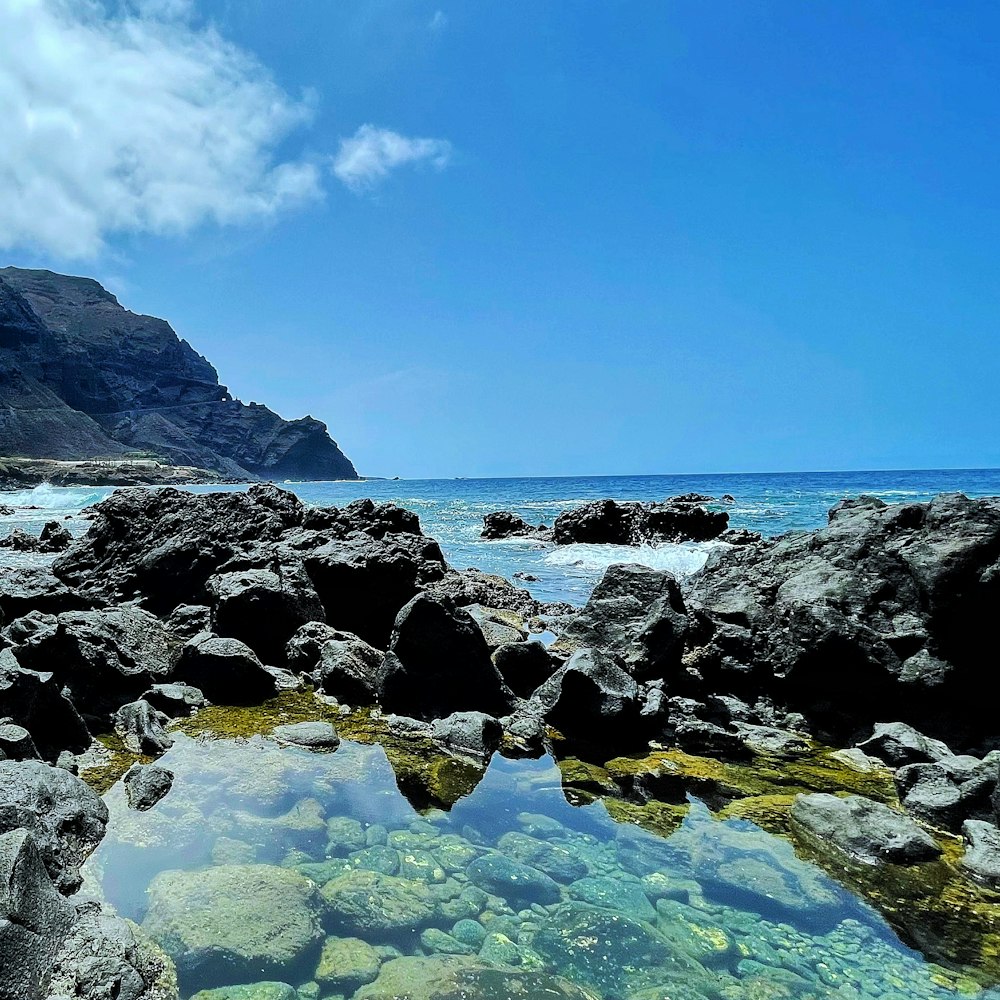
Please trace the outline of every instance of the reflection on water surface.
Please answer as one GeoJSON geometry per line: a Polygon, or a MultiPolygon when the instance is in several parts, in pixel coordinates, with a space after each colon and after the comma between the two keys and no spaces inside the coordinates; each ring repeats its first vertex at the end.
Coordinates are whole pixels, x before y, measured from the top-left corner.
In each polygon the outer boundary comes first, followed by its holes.
{"type": "Polygon", "coordinates": [[[882,919],[814,867],[798,859],[789,845],[745,822],[718,822],[698,803],[668,839],[611,820],[601,803],[579,808],[567,804],[553,759],[511,761],[495,756],[481,783],[449,812],[418,813],[400,792],[383,749],[346,742],[334,753],[317,754],[264,740],[204,742],[181,736],[160,763],[175,773],[174,789],[148,813],[128,809],[120,782],[107,796],[112,815],[109,835],[88,865],[89,877],[122,914],[140,923],[177,963],[183,996],[209,1000],[353,1000],[513,998],[636,1000],[723,1000],[951,998],[973,989],[972,982],[929,963],[899,943],[882,919]]]}

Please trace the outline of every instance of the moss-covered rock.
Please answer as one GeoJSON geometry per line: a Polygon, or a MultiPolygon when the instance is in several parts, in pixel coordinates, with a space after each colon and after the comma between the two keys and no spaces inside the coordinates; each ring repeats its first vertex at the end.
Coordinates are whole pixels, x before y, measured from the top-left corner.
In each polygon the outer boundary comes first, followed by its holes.
{"type": "Polygon", "coordinates": [[[356,934],[380,936],[392,931],[419,929],[433,918],[436,900],[425,883],[361,869],[346,872],[323,885],[321,893],[327,905],[328,919],[331,925],[356,934]]]}
{"type": "Polygon", "coordinates": [[[324,943],[315,974],[315,981],[327,990],[349,993],[358,987],[375,980],[382,962],[381,957],[369,943],[358,938],[328,937],[324,943]]]}
{"type": "Polygon", "coordinates": [[[314,884],[295,872],[269,865],[222,865],[199,871],[167,871],[154,878],[149,889],[149,908],[142,928],[176,962],[180,983],[223,983],[256,978],[270,974],[287,975],[289,971],[306,965],[322,939],[320,924],[321,904],[314,884]]]}

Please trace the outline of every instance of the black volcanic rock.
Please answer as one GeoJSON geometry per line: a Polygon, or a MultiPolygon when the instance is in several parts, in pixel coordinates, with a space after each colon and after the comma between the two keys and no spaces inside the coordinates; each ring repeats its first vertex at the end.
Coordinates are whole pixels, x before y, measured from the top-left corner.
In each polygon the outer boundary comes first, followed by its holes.
{"type": "Polygon", "coordinates": [[[711,500],[694,493],[668,499],[661,503],[624,502],[608,499],[591,502],[559,515],[554,524],[553,539],[557,544],[587,543],[598,544],[637,545],[650,542],[708,541],[719,537],[728,527],[728,514],[723,511],[710,511],[703,504],[711,500]]]}
{"type": "Polygon", "coordinates": [[[236,401],[220,383],[215,369],[162,320],[126,311],[108,291],[91,279],[63,276],[47,271],[4,268],[0,270],[0,453],[39,458],[77,459],[120,456],[135,451],[150,452],[181,465],[195,466],[238,478],[354,479],[358,474],[319,421],[309,417],[287,422],[263,405],[236,401]]]}

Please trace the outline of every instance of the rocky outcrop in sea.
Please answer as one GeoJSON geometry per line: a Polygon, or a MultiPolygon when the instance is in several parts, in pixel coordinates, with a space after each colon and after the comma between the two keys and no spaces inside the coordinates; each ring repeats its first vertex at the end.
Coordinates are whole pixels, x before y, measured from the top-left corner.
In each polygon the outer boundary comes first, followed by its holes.
{"type": "Polygon", "coordinates": [[[220,383],[215,369],[161,319],[135,314],[121,307],[115,297],[94,280],[9,267],[0,269],[0,452],[5,455],[57,460],[118,459],[137,453],[235,479],[356,479],[357,473],[320,421],[308,417],[288,422],[260,403],[240,403],[220,383]]]}
{"type": "MultiPolygon", "coordinates": [[[[229,842],[199,880],[158,874],[142,932],[78,893],[81,863],[102,839],[108,812],[83,778],[102,789],[125,773],[129,809],[153,816],[179,794],[170,768],[149,764],[192,733],[272,734],[279,744],[329,754],[344,739],[380,743],[394,766],[394,784],[416,805],[448,809],[481,779],[491,753],[558,759],[563,795],[575,805],[602,800],[609,814],[663,834],[679,830],[669,857],[708,849],[689,840],[700,810],[750,822],[789,839],[801,853],[882,909],[902,936],[931,956],[994,973],[1000,906],[1000,735],[987,699],[976,693],[999,594],[1000,500],[944,495],[929,503],[890,507],[867,498],[836,505],[822,530],[742,546],[722,546],[692,581],[638,565],[612,566],[583,609],[541,604],[502,578],[452,569],[416,516],[393,505],[360,500],[343,508],[306,508],[294,495],[270,485],[198,496],[176,490],[121,490],[94,508],[88,532],[46,568],[0,571],[0,997],[28,983],[27,996],[101,997],[91,980],[128,982],[132,1000],[175,995],[172,975],[194,983],[206,968],[223,984],[259,968],[274,971],[245,940],[220,953],[205,928],[221,921],[235,927],[233,907],[186,921],[183,914],[207,900],[280,898],[296,919],[273,932],[335,987],[342,963],[375,964],[361,978],[346,980],[358,997],[387,997],[418,957],[478,954],[475,928],[458,929],[471,899],[462,886],[514,899],[528,955],[560,955],[567,939],[601,936],[609,889],[572,859],[532,840],[541,821],[524,820],[528,843],[511,834],[498,848],[469,850],[471,833],[450,843],[462,880],[435,875],[416,893],[398,867],[434,862],[445,847],[399,834],[402,856],[338,818],[327,822],[306,794],[286,800],[281,780],[260,819],[237,816],[253,851],[229,842]],[[422,934],[418,955],[375,955],[365,939],[373,894],[422,934]],[[365,854],[352,871],[323,866],[319,837],[335,857],[365,854]],[[304,855],[275,865],[270,853],[283,836],[304,855]],[[560,637],[547,647],[531,635],[553,625],[560,637]],[[103,956],[97,974],[85,956],[103,956]]],[[[794,892],[768,884],[753,851],[713,867],[719,895],[780,910],[780,919],[804,919],[794,892]]],[[[663,960],[661,932],[648,937],[645,908],[676,929],[673,888],[659,897],[654,880],[635,891],[636,934],[663,960]]],[[[827,890],[811,890],[817,932],[830,933],[827,890]]],[[[618,997],[624,980],[580,980],[618,997]]],[[[639,864],[636,878],[654,878],[663,869],[639,864]]]]}

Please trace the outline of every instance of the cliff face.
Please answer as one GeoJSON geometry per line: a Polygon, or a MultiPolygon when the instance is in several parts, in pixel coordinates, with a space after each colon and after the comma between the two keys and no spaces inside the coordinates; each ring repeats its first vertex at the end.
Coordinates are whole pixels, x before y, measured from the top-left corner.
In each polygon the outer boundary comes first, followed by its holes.
{"type": "Polygon", "coordinates": [[[0,454],[63,459],[110,457],[133,451],[151,451],[176,463],[210,469],[228,476],[291,479],[357,478],[356,470],[329,435],[324,424],[310,417],[287,422],[265,406],[237,401],[219,381],[215,368],[162,320],[128,312],[96,281],[43,271],[0,268],[0,454]]]}

